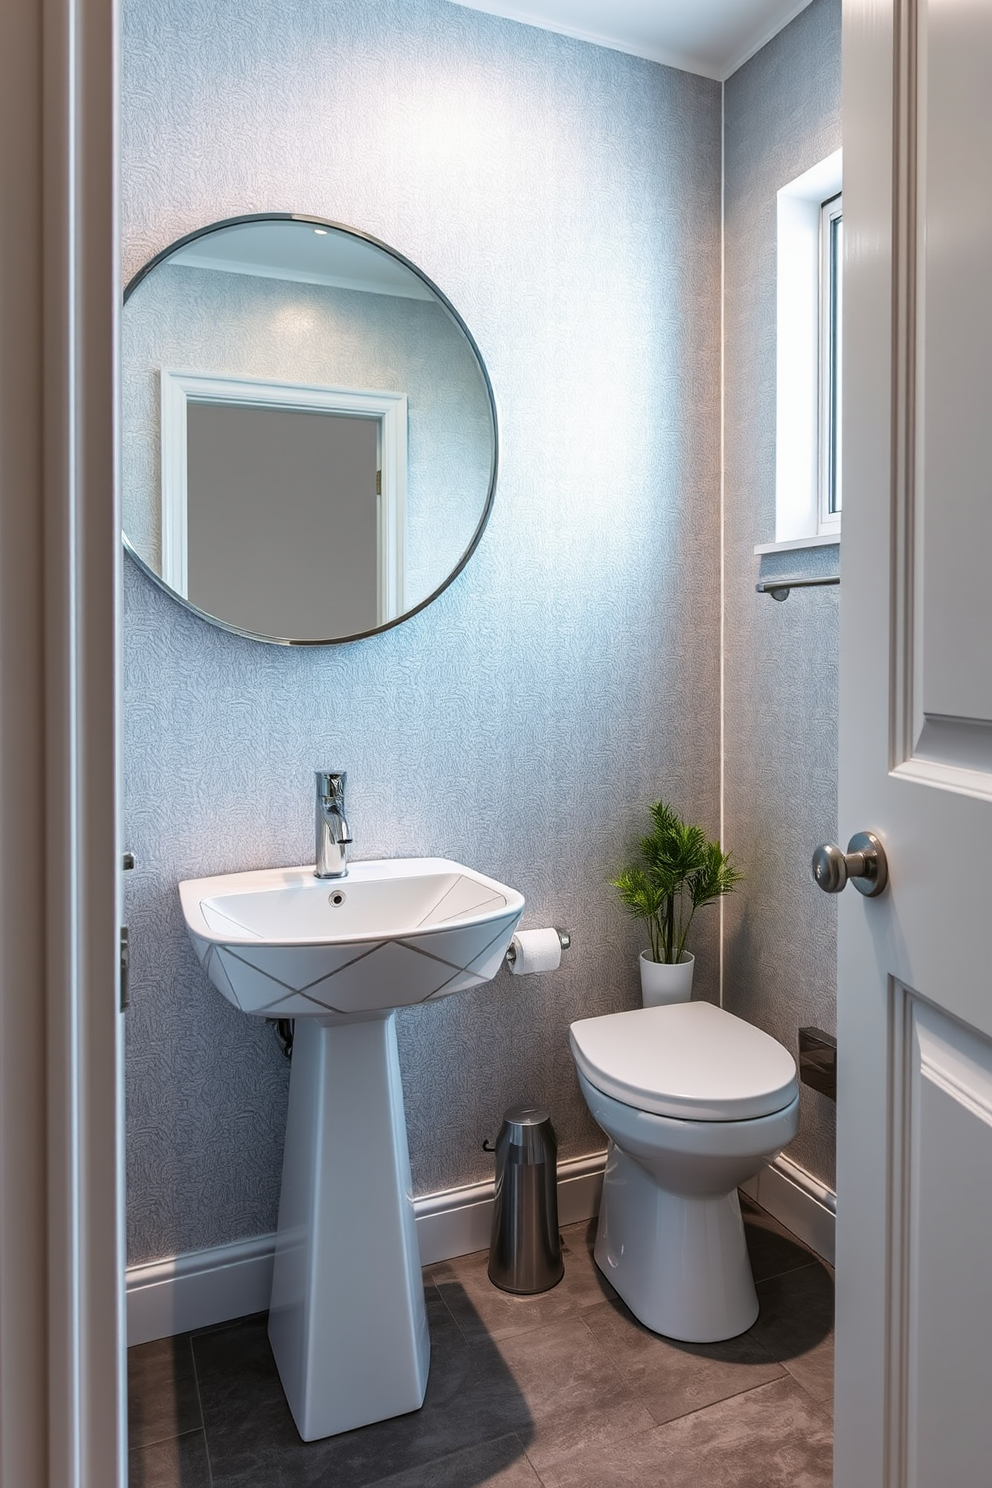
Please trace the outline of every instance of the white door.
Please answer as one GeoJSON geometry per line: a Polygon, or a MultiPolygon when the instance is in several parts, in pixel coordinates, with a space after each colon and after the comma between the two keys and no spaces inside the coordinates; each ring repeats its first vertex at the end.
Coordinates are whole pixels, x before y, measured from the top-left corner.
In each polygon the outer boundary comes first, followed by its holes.
{"type": "Polygon", "coordinates": [[[845,427],[841,672],[841,833],[874,830],[884,842],[891,878],[888,892],[870,900],[847,888],[841,899],[839,980],[837,1437],[836,1488],[990,1488],[992,1473],[992,657],[992,4],[985,0],[845,0],[845,427]]]}

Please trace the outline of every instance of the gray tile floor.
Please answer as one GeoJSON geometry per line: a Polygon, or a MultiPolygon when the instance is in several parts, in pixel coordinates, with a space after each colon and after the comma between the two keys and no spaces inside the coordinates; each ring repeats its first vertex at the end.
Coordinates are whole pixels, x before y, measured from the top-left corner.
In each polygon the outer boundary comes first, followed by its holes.
{"type": "Polygon", "coordinates": [[[830,1270],[761,1209],[741,1199],[762,1313],[750,1332],[720,1345],[676,1344],[648,1332],[635,1321],[592,1262],[593,1222],[564,1230],[566,1276],[556,1289],[534,1298],[515,1298],[489,1285],[484,1252],[426,1268],[424,1276],[432,1342],[432,1365],[425,1403],[419,1412],[322,1441],[302,1444],[286,1406],[268,1345],[263,1314],[129,1350],[130,1488],[537,1488],[830,1488],[833,1285],[830,1270]]]}

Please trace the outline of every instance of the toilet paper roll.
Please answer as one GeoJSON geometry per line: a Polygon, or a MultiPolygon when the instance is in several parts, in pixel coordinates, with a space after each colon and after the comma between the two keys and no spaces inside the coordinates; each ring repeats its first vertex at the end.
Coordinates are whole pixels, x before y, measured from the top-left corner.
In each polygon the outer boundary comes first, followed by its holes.
{"type": "Polygon", "coordinates": [[[516,954],[510,965],[511,972],[515,975],[529,974],[550,971],[559,968],[561,957],[561,943],[557,930],[552,927],[517,932],[512,938],[511,944],[516,954]]]}

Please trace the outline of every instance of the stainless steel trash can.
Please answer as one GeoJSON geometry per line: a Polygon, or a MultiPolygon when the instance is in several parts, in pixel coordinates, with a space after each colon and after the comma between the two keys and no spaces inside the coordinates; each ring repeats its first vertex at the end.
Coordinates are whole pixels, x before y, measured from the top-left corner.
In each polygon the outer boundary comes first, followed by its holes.
{"type": "Polygon", "coordinates": [[[549,1290],[561,1280],[564,1271],[558,1223],[557,1196],[557,1141],[548,1111],[542,1107],[523,1105],[507,1109],[496,1145],[496,1185],[488,1273],[493,1284],[508,1292],[530,1294],[549,1290]]]}

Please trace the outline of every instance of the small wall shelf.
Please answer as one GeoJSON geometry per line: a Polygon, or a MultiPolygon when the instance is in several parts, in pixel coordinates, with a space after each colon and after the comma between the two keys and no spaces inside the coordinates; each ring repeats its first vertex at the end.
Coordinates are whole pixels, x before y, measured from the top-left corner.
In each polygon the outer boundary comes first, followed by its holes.
{"type": "Polygon", "coordinates": [[[761,556],[783,552],[797,552],[819,548],[840,545],[841,535],[839,530],[832,533],[780,541],[756,544],[753,549],[755,555],[761,556]]]}

